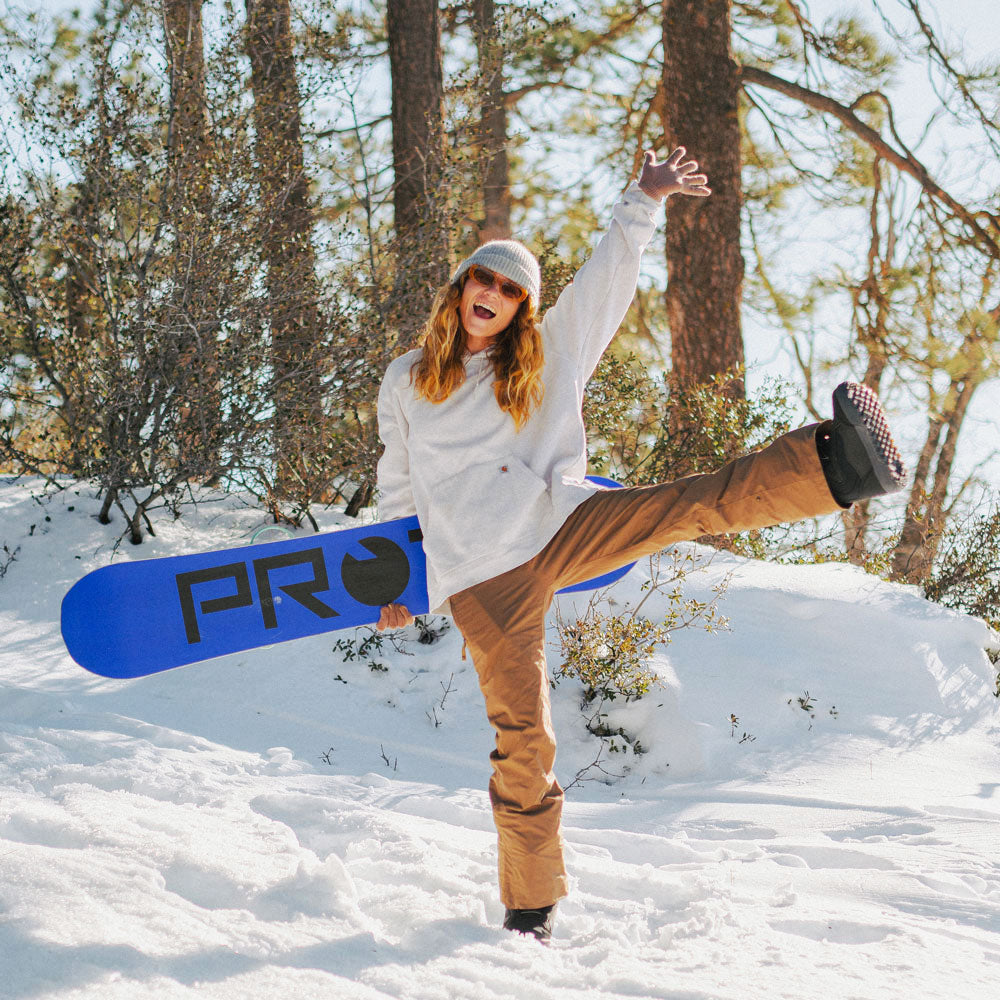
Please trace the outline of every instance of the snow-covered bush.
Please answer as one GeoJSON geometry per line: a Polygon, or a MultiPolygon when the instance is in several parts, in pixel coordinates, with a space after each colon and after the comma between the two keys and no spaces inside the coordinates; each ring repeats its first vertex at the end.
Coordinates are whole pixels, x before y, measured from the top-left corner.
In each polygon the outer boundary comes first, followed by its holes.
{"type": "Polygon", "coordinates": [[[630,748],[634,754],[643,752],[642,744],[622,727],[608,725],[606,706],[620,699],[627,703],[641,699],[659,683],[651,661],[654,655],[671,642],[672,633],[680,628],[699,627],[712,633],[729,627],[718,606],[725,591],[727,579],[715,587],[712,599],[705,602],[683,595],[684,578],[703,565],[699,550],[686,547],[660,552],[649,559],[649,578],[643,586],[644,595],[635,607],[617,613],[599,591],[592,597],[583,613],[567,621],[557,610],[556,618],[561,662],[553,671],[553,685],[566,677],[579,681],[583,688],[581,706],[589,732],[608,741],[608,750],[617,751],[630,748]],[[650,618],[639,613],[651,598],[658,613],[650,618]]]}
{"type": "Polygon", "coordinates": [[[930,576],[924,586],[924,595],[934,601],[984,619],[994,628],[1000,629],[1000,498],[994,498],[992,505],[985,513],[976,512],[963,523],[956,524],[946,531],[941,543],[940,555],[930,576]]]}

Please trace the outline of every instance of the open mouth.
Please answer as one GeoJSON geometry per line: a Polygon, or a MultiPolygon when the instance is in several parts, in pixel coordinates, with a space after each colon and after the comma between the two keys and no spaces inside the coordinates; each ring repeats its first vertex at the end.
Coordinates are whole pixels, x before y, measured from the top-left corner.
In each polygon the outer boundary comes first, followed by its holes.
{"type": "Polygon", "coordinates": [[[488,307],[480,304],[475,304],[473,307],[473,312],[476,317],[486,320],[494,318],[496,313],[488,307]]]}

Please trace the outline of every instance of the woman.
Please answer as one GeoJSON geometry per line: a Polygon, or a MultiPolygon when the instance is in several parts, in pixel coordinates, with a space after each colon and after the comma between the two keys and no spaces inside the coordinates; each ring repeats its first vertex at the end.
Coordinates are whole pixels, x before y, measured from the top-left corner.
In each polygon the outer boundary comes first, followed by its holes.
{"type": "MultiPolygon", "coordinates": [[[[449,283],[438,292],[420,345],[389,364],[379,394],[378,417],[384,452],[377,468],[382,519],[418,514],[424,535],[430,608],[451,613],[471,652],[496,738],[490,793],[499,839],[499,879],[506,928],[548,940],[555,903],[568,891],[559,826],[563,795],[552,771],[555,753],[544,651],[546,613],[556,589],[593,577],[682,540],[787,522],[837,511],[857,500],[901,488],[904,472],[876,398],[864,387],[847,382],[834,393],[834,420],[800,429],[712,474],[646,487],[605,491],[585,481],[586,443],[581,411],[584,387],[626,313],[636,289],[640,258],[655,229],[654,215],[667,196],[707,197],[707,179],[680,147],[663,163],[647,151],[640,175],[613,210],[610,230],[540,323],[535,320],[541,282],[538,262],[526,247],[512,240],[487,242],[460,264],[449,283]]],[[[382,608],[378,629],[403,627],[414,620],[404,606],[382,608]]]]}

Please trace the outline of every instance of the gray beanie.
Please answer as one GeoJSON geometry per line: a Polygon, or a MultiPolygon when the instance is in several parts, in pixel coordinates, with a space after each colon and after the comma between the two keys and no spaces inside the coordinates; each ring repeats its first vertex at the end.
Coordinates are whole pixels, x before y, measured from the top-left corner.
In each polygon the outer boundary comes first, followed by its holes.
{"type": "Polygon", "coordinates": [[[451,279],[456,284],[471,266],[478,265],[504,276],[527,290],[536,307],[539,303],[541,275],[539,264],[533,253],[523,244],[514,240],[494,240],[483,244],[459,265],[451,279]]]}

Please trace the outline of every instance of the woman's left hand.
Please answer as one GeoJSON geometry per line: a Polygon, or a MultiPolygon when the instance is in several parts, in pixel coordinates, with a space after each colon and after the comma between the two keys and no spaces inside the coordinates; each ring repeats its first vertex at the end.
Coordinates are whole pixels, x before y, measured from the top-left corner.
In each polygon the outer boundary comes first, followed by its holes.
{"type": "Polygon", "coordinates": [[[677,147],[664,162],[657,162],[655,152],[651,149],[646,151],[638,182],[641,189],[652,198],[661,199],[674,194],[681,194],[698,197],[708,197],[712,192],[707,186],[707,175],[698,172],[698,163],[693,160],[684,160],[686,153],[686,147],[677,147]]]}
{"type": "Polygon", "coordinates": [[[379,619],[375,627],[380,632],[390,629],[396,629],[406,627],[414,623],[414,617],[405,605],[393,603],[381,608],[379,619]]]}

